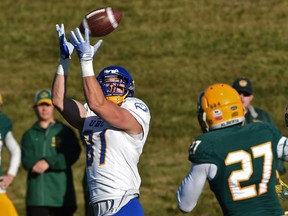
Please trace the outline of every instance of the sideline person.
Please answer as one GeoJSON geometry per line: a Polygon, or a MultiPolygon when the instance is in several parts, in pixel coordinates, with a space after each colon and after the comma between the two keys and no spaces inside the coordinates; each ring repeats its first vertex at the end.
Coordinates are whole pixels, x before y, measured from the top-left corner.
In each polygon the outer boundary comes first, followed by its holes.
{"type": "Polygon", "coordinates": [[[200,125],[204,133],[196,138],[192,143],[189,149],[189,159],[192,163],[191,168],[178,189],[176,194],[178,206],[181,211],[185,213],[192,211],[195,207],[204,187],[206,181],[210,183],[210,188],[214,193],[221,207],[223,215],[228,216],[236,215],[255,216],[285,215],[281,207],[275,187],[277,180],[276,171],[277,159],[282,158],[287,161],[288,159],[288,149],[287,140],[273,124],[261,122],[257,122],[253,124],[244,124],[245,119],[244,114],[244,108],[239,95],[237,91],[227,84],[218,83],[207,87],[198,100],[198,118],[200,125]]]}
{"type": "Polygon", "coordinates": [[[60,62],[54,79],[52,91],[52,100],[54,105],[69,123],[82,132],[83,138],[86,144],[87,160],[87,178],[90,195],[90,200],[93,207],[95,215],[108,215],[143,216],[144,214],[142,207],[139,201],[140,194],[139,189],[141,181],[137,166],[149,131],[150,113],[146,104],[141,100],[134,97],[134,81],[129,72],[124,68],[120,66],[109,66],[103,69],[96,78],[93,69],[93,57],[102,43],[101,39],[95,46],[90,45],[88,29],[85,29],[85,40],[82,36],[78,28],[76,28],[75,32],[71,31],[70,43],[65,39],[64,24],[60,26],[56,24],[60,47],[60,62]],[[78,101],[70,99],[66,96],[66,82],[68,74],[68,65],[73,49],[75,47],[80,61],[82,76],[82,82],[86,103],[83,105],[78,101]]]}
{"type": "Polygon", "coordinates": [[[26,210],[27,216],[64,216],[72,216],[77,209],[76,198],[73,180],[72,166],[78,159],[82,150],[75,132],[70,127],[55,119],[54,114],[54,107],[51,100],[51,91],[47,89],[42,89],[37,92],[35,96],[33,107],[38,120],[24,133],[21,142],[22,146],[22,161],[24,169],[28,172],[27,180],[26,203],[26,210]]]}

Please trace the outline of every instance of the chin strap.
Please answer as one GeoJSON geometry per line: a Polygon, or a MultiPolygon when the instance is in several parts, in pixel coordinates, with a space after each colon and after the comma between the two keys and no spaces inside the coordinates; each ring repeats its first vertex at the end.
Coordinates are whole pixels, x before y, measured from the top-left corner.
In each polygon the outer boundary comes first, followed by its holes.
{"type": "Polygon", "coordinates": [[[123,103],[129,92],[128,91],[125,95],[119,96],[120,95],[114,96],[107,96],[106,99],[115,103],[119,105],[119,104],[123,103]]]}

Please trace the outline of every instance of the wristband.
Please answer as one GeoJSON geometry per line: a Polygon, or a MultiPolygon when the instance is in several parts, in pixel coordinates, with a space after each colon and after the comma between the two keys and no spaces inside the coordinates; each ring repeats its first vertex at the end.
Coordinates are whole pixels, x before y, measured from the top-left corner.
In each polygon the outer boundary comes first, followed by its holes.
{"type": "Polygon", "coordinates": [[[80,62],[82,73],[82,77],[93,76],[95,76],[93,66],[93,60],[91,59],[81,59],[80,62]]]}
{"type": "Polygon", "coordinates": [[[57,69],[56,74],[61,75],[68,76],[68,67],[70,59],[69,58],[65,59],[63,59],[61,58],[57,69]]]}

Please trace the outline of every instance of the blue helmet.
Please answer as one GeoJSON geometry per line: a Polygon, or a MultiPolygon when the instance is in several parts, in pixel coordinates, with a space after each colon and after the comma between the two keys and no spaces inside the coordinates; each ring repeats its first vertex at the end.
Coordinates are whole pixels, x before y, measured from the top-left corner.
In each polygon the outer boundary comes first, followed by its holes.
{"type": "Polygon", "coordinates": [[[110,100],[118,104],[122,103],[126,97],[133,97],[135,88],[133,79],[129,72],[124,68],[119,66],[108,66],[101,71],[97,77],[97,81],[98,81],[107,100],[110,100]],[[114,84],[118,87],[120,84],[125,86],[124,88],[124,92],[122,93],[109,91],[107,87],[111,82],[105,81],[105,79],[111,77],[116,77],[122,80],[114,84]]]}

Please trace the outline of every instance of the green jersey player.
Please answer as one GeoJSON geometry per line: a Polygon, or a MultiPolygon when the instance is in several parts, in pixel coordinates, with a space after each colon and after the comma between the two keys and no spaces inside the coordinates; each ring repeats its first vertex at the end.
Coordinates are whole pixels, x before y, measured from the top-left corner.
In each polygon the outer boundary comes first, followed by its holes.
{"type": "Polygon", "coordinates": [[[13,132],[13,123],[11,119],[6,115],[2,112],[1,108],[3,103],[2,96],[0,93],[0,215],[18,216],[18,214],[16,209],[14,205],[7,194],[7,190],[14,180],[14,179],[17,174],[20,165],[21,159],[21,151],[18,143],[14,137],[13,132]],[[4,172],[4,168],[2,164],[1,152],[4,146],[6,147],[10,155],[10,157],[8,165],[7,172],[4,172]]]}
{"type": "Polygon", "coordinates": [[[224,84],[215,84],[210,86],[200,95],[198,103],[198,119],[202,129],[205,133],[197,137],[192,143],[189,150],[189,159],[192,163],[191,169],[183,181],[177,192],[177,199],[179,209],[184,212],[191,212],[196,205],[207,179],[221,207],[223,215],[267,216],[276,215],[274,216],[286,215],[281,208],[275,188],[275,185],[277,181],[276,172],[277,159],[283,158],[284,160],[288,160],[288,153],[287,138],[283,136],[277,128],[271,124],[260,122],[244,125],[244,109],[237,91],[228,85],[224,84]]]}

